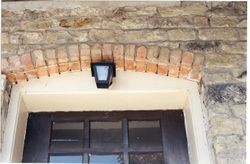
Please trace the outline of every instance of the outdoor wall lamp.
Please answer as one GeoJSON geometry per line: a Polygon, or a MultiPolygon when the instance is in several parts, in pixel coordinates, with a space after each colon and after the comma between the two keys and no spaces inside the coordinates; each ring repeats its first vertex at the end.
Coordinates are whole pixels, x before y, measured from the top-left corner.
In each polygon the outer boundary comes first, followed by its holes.
{"type": "Polygon", "coordinates": [[[116,71],[115,64],[113,63],[97,62],[99,63],[91,63],[91,71],[92,77],[95,76],[95,80],[96,82],[97,88],[109,88],[109,87],[112,83],[112,78],[116,76],[116,71]]]}

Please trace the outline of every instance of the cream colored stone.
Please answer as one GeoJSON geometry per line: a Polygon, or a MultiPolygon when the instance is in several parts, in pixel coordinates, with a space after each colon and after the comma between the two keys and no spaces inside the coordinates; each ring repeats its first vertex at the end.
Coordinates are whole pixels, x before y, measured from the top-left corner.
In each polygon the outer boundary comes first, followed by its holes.
{"type": "Polygon", "coordinates": [[[237,104],[239,105],[235,105],[231,106],[233,114],[237,117],[238,117],[245,120],[246,118],[246,113],[247,107],[246,109],[246,104],[237,104]]]}

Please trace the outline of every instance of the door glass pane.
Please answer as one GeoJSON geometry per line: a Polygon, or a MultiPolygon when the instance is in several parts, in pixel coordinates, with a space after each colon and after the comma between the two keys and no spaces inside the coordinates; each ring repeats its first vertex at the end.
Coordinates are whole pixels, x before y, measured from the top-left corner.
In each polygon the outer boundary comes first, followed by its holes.
{"type": "Polygon", "coordinates": [[[65,123],[53,122],[52,132],[51,141],[51,148],[66,149],[78,148],[82,148],[83,146],[83,129],[84,123],[82,122],[69,122],[65,123]]]}
{"type": "Polygon", "coordinates": [[[129,121],[129,145],[132,147],[158,147],[162,145],[161,139],[162,139],[159,121],[129,121]]]}
{"type": "Polygon", "coordinates": [[[129,156],[129,163],[132,164],[162,164],[164,163],[163,158],[163,154],[161,153],[131,153],[129,156]]]}
{"type": "Polygon", "coordinates": [[[91,148],[118,148],[122,146],[122,134],[121,123],[120,121],[118,122],[91,122],[91,135],[90,144],[91,148]]]}
{"type": "Polygon", "coordinates": [[[78,155],[50,155],[49,158],[49,163],[82,163],[83,159],[82,156],[78,155]]]}
{"type": "Polygon", "coordinates": [[[121,154],[111,154],[107,155],[89,155],[90,157],[89,163],[92,164],[123,164],[123,159],[121,154]]]}

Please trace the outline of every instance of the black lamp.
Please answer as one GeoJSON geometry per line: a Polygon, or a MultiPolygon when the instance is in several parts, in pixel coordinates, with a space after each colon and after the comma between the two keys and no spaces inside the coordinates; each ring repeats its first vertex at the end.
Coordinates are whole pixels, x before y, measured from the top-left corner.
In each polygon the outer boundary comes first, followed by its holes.
{"type": "Polygon", "coordinates": [[[112,83],[112,78],[116,76],[116,71],[115,64],[113,63],[97,62],[99,63],[91,63],[91,69],[92,77],[95,76],[95,80],[96,82],[97,88],[109,88],[109,87],[112,83]]]}

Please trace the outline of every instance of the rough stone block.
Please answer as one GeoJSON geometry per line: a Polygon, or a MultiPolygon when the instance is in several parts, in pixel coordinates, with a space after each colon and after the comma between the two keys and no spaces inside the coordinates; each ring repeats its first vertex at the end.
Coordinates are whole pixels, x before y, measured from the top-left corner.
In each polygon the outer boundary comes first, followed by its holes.
{"type": "Polygon", "coordinates": [[[210,19],[210,23],[212,27],[237,27],[238,23],[239,25],[240,20],[239,19],[241,18],[237,17],[233,16],[235,17],[230,16],[232,17],[226,16],[212,16],[210,19]]]}
{"type": "Polygon", "coordinates": [[[5,58],[1,58],[1,72],[7,74],[5,73],[9,72],[9,67],[8,60],[5,58]]]}
{"type": "Polygon", "coordinates": [[[16,44],[2,44],[1,51],[2,54],[9,54],[10,55],[17,54],[18,50],[18,45],[16,44]]]}
{"type": "Polygon", "coordinates": [[[10,43],[15,44],[42,44],[44,43],[43,38],[43,34],[40,32],[16,32],[10,35],[10,43]]]}
{"type": "Polygon", "coordinates": [[[224,43],[220,45],[221,50],[222,50],[227,53],[235,53],[246,54],[247,50],[247,47],[246,42],[235,42],[233,43],[224,43]]]}
{"type": "Polygon", "coordinates": [[[91,54],[92,62],[101,62],[102,60],[102,46],[100,44],[96,44],[92,46],[91,50],[91,54]]]}
{"type": "Polygon", "coordinates": [[[194,19],[194,23],[193,21],[194,26],[203,27],[208,27],[209,26],[208,22],[208,18],[205,16],[196,16],[192,19],[194,19]]]}
{"type": "Polygon", "coordinates": [[[169,40],[174,41],[181,40],[186,41],[190,40],[194,40],[196,39],[196,35],[194,30],[192,29],[172,29],[174,30],[170,30],[167,32],[169,37],[169,40]]]}
{"type": "Polygon", "coordinates": [[[207,28],[209,29],[199,29],[198,33],[199,39],[204,40],[223,40],[232,41],[241,40],[241,38],[239,36],[238,31],[237,29],[227,28],[213,28],[215,29],[211,28],[207,28]]]}
{"type": "Polygon", "coordinates": [[[20,30],[43,30],[48,29],[52,27],[52,22],[48,21],[38,21],[32,22],[34,21],[30,22],[32,21],[21,21],[20,24],[20,30]]]}
{"type": "Polygon", "coordinates": [[[233,114],[237,117],[242,119],[245,120],[246,120],[246,110],[247,112],[246,104],[238,104],[231,106],[233,114]]]}
{"type": "Polygon", "coordinates": [[[79,49],[77,44],[73,44],[75,45],[70,45],[68,46],[69,58],[71,62],[79,61],[79,49]]]}
{"type": "Polygon", "coordinates": [[[43,54],[43,51],[41,50],[34,50],[32,53],[32,57],[34,64],[35,67],[41,67],[46,65],[43,54]]]}
{"type": "Polygon", "coordinates": [[[65,43],[66,44],[76,42],[81,42],[88,41],[88,32],[86,31],[47,31],[45,35],[46,40],[46,44],[61,44],[65,43]]]}
{"type": "Polygon", "coordinates": [[[103,44],[102,56],[103,60],[103,61],[108,62],[113,62],[112,48],[112,44],[103,44]]]}
{"type": "Polygon", "coordinates": [[[9,34],[5,32],[2,32],[1,35],[1,44],[8,44],[9,42],[9,34]]]}

